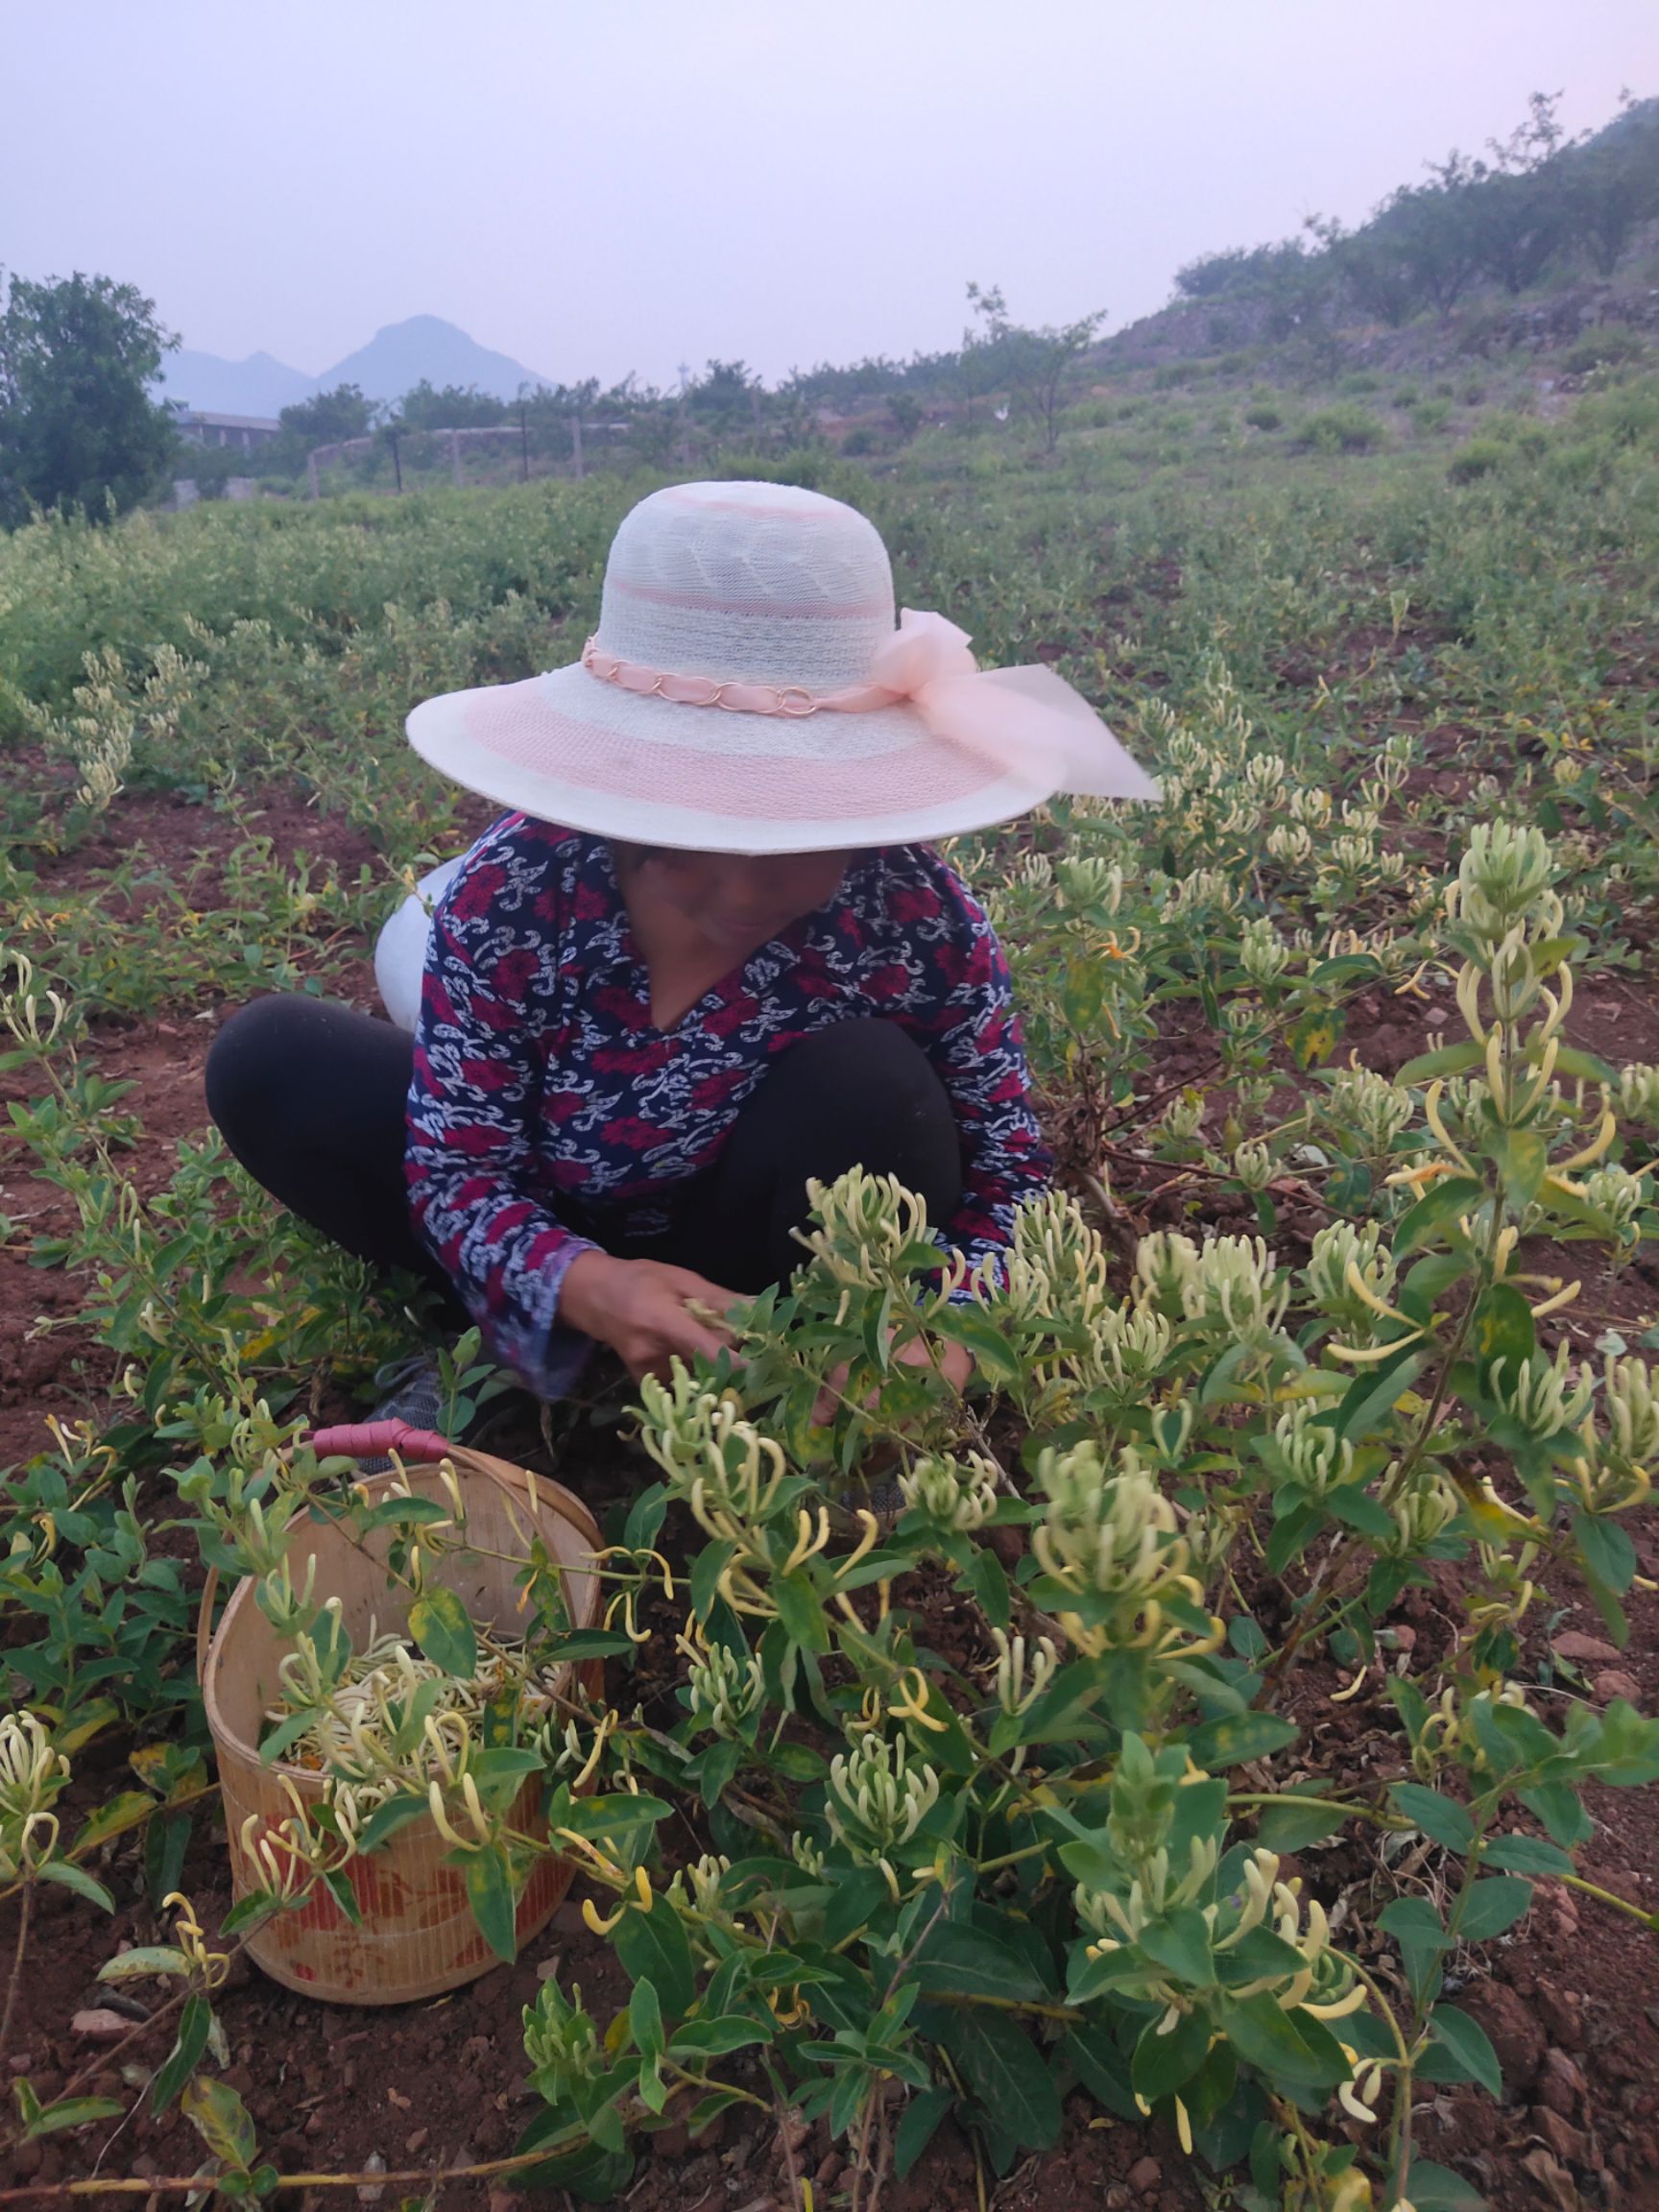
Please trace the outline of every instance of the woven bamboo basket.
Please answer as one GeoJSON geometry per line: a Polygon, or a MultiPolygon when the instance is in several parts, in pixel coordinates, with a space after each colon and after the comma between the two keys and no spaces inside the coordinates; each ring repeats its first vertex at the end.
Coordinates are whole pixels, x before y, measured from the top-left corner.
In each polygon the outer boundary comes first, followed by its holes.
{"type": "MultiPolygon", "coordinates": [[[[469,1909],[461,1873],[428,1815],[421,1815],[346,1869],[362,1919],[354,1926],[322,1884],[302,1908],[276,1914],[249,1937],[247,1950],[266,1974],[294,1990],[323,2000],[358,2005],[392,2005],[432,1996],[467,1984],[497,1963],[469,1909]]],[[[242,1828],[252,1814],[277,1829],[293,1810],[283,1780],[309,1805],[324,1796],[325,1782],[316,1771],[258,1755],[286,1645],[258,1608],[252,1580],[238,1582],[210,1639],[212,1576],[204,1598],[198,1655],[206,1717],[217,1756],[236,1898],[263,1885],[243,1852],[242,1828]]],[[[532,1492],[522,1468],[434,1439],[464,1485],[469,1539],[479,1548],[444,1555],[435,1570],[482,1627],[516,1620],[515,1562],[525,1557],[533,1529],[565,1571],[565,1589],[574,1628],[595,1624],[601,1585],[590,1562],[601,1536],[585,1505],[562,1486],[538,1477],[532,1492]]],[[[316,1596],[341,1598],[346,1630],[360,1645],[371,1629],[404,1631],[410,1597],[384,1570],[389,1532],[377,1530],[360,1543],[320,1518],[297,1529],[291,1551],[295,1582],[303,1587],[309,1557],[316,1557],[316,1596]]],[[[520,1946],[546,1924],[570,1884],[568,1860],[539,1857],[516,1910],[520,1946]]],[[[545,1839],[541,1779],[531,1776],[512,1807],[511,1824],[522,1834],[545,1839]]],[[[445,1497],[436,1465],[405,1465],[406,1479],[416,1495],[445,1497]]],[[[385,1473],[363,1482],[373,1497],[395,1478],[385,1473]]],[[[401,1448],[420,1457],[424,1440],[408,1431],[401,1448]]],[[[592,1681],[599,1665],[590,1661],[571,1673],[592,1681]]],[[[376,1446],[355,1443],[344,1446],[367,1454],[376,1446]]]]}

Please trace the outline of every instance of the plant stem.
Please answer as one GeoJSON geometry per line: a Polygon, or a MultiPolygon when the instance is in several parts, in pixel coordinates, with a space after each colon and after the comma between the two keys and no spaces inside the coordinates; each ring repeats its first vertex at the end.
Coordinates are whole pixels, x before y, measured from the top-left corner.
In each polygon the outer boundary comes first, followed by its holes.
{"type": "MultiPolygon", "coordinates": [[[[306,2173],[279,2176],[273,2190],[355,2188],[387,2184],[416,2184],[427,2190],[448,2180],[490,2176],[525,2170],[546,2161],[562,2148],[556,2140],[531,2152],[522,2152],[501,2159],[450,2168],[396,2170],[391,2172],[306,2173]]],[[[60,2183],[0,2189],[0,2205],[12,2205],[46,2200],[112,2194],[135,2196],[202,2192],[210,2185],[200,2173],[187,2177],[95,2177],[60,2183]]]]}
{"type": "Polygon", "coordinates": [[[17,1993],[19,1988],[30,1925],[34,1889],[33,1881],[23,1882],[17,1936],[3,2010],[0,2014],[0,2057],[5,2056],[17,1993]]]}
{"type": "Polygon", "coordinates": [[[1651,1912],[1618,1895],[1574,1873],[1565,1873],[1557,1877],[1563,1884],[1616,1909],[1636,1919],[1652,1932],[1659,1933],[1659,1913],[1651,1912]]]}

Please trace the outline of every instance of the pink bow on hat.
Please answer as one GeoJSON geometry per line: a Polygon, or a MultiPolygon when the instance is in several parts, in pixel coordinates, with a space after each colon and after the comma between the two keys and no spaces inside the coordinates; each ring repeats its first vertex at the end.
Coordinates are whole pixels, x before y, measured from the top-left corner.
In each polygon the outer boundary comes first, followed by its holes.
{"type": "Polygon", "coordinates": [[[1051,669],[1038,664],[980,671],[969,648],[969,635],[939,613],[905,609],[897,631],[877,650],[868,681],[821,694],[798,686],[679,674],[625,661],[589,638],[580,663],[589,673],[628,692],[663,698],[672,704],[800,720],[821,713],[860,713],[906,702],[915,708],[929,734],[1023,779],[1046,780],[1050,789],[1094,796],[1157,800],[1160,786],[1141,769],[1085,700],[1051,669]]]}
{"type": "Polygon", "coordinates": [[[878,650],[871,669],[870,687],[912,702],[931,735],[966,749],[1013,773],[1032,772],[1050,779],[1055,788],[1085,795],[1157,800],[1160,786],[1136,764],[1087,701],[1050,669],[1038,663],[980,671],[969,648],[969,635],[940,613],[904,609],[895,636],[878,650]]]}

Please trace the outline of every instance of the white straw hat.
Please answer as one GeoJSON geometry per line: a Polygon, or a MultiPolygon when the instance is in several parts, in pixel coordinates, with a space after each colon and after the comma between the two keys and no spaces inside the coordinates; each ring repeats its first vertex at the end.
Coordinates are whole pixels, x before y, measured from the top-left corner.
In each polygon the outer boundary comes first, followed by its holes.
{"type": "Polygon", "coordinates": [[[1046,667],[976,672],[964,634],[939,615],[907,613],[897,630],[889,558],[876,527],[850,507],[805,489],[748,482],[687,484],[654,493],[623,518],[608,559],[599,627],[579,662],[521,682],[447,693],[417,706],[406,723],[412,745],[442,773],[498,803],[571,828],[648,845],[755,854],[910,843],[990,825],[1021,814],[1061,789],[1126,798],[1156,798],[1157,789],[1076,692],[1046,667]]]}

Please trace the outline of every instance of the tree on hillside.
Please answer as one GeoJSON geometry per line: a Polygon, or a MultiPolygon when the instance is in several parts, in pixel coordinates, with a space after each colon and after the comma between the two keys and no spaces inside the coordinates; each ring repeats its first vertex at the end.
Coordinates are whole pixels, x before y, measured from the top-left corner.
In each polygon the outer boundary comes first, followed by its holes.
{"type": "Polygon", "coordinates": [[[1568,150],[1562,160],[1571,229],[1603,277],[1608,276],[1642,226],[1659,215],[1659,98],[1634,102],[1627,94],[1620,117],[1593,139],[1568,150]]]}
{"type": "Polygon", "coordinates": [[[1092,345],[1108,311],[1100,310],[1064,325],[1022,326],[1010,320],[1000,287],[984,288],[969,283],[968,298],[981,324],[981,330],[965,334],[964,351],[975,347],[983,356],[990,390],[1001,381],[1044,430],[1046,450],[1052,453],[1058,442],[1058,419],[1066,379],[1071,367],[1092,345]]]}
{"type": "Polygon", "coordinates": [[[344,383],[281,409],[279,419],[284,430],[291,431],[305,449],[367,436],[374,409],[358,386],[352,383],[344,383]]]}
{"type": "Polygon", "coordinates": [[[154,303],[132,285],[77,273],[68,279],[33,282],[13,276],[0,313],[0,524],[17,524],[36,507],[81,508],[96,517],[132,508],[158,481],[177,445],[176,430],[169,411],[149,396],[165,352],[179,342],[156,321],[154,303]]]}
{"type": "Polygon", "coordinates": [[[511,413],[507,404],[474,387],[448,386],[435,387],[424,377],[397,403],[403,424],[411,431],[445,428],[485,427],[504,423],[511,413]]]}
{"type": "Polygon", "coordinates": [[[709,360],[704,376],[688,383],[684,403],[702,427],[717,435],[757,429],[760,420],[762,394],[761,380],[741,360],[730,361],[709,360]]]}

